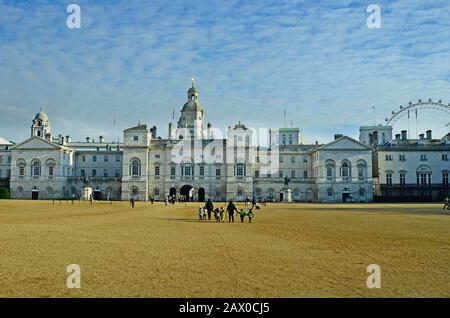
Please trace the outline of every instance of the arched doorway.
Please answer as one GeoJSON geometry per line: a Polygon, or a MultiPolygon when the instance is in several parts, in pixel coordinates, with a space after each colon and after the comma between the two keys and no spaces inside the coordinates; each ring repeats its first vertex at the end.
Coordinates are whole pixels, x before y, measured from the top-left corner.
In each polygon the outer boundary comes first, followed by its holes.
{"type": "Polygon", "coordinates": [[[176,188],[172,187],[171,187],[169,191],[169,196],[172,197],[176,196],[176,188]]]}
{"type": "Polygon", "coordinates": [[[342,192],[342,202],[347,202],[350,198],[350,193],[348,188],[344,188],[342,192]]]}
{"type": "Polygon", "coordinates": [[[201,202],[205,202],[205,189],[203,188],[199,188],[198,191],[198,201],[201,202]]]}
{"type": "Polygon", "coordinates": [[[101,200],[102,195],[102,191],[101,191],[100,187],[95,187],[95,190],[94,188],[93,194],[94,200],[101,200]]]}
{"type": "Polygon", "coordinates": [[[193,190],[193,187],[189,185],[185,185],[181,187],[180,192],[180,194],[182,197],[183,195],[186,200],[187,201],[192,200],[191,196],[193,191],[190,190],[193,190]]]}
{"type": "Polygon", "coordinates": [[[283,202],[284,196],[284,194],[281,190],[280,195],[280,202],[283,202]]]}

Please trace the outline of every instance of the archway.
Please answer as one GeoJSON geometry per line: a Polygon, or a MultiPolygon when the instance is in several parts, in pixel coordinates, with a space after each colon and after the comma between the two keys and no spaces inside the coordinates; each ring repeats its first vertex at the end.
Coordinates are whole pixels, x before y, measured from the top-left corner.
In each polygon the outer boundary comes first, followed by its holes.
{"type": "Polygon", "coordinates": [[[193,193],[190,191],[194,188],[193,187],[189,185],[185,185],[181,187],[180,191],[180,195],[184,196],[187,201],[193,199],[189,196],[193,193]]]}
{"type": "Polygon", "coordinates": [[[205,202],[205,189],[203,188],[199,188],[198,193],[198,201],[201,202],[205,202]]]}
{"type": "Polygon", "coordinates": [[[176,188],[172,187],[171,187],[169,191],[169,196],[172,197],[176,196],[176,188]]]}

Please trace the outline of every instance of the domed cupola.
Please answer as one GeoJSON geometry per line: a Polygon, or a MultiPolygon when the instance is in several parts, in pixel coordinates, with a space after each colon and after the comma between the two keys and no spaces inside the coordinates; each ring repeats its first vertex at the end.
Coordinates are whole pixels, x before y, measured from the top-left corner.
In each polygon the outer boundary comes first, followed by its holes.
{"type": "Polygon", "coordinates": [[[199,101],[199,94],[197,88],[196,90],[194,79],[192,79],[192,86],[187,92],[187,96],[188,100],[183,106],[181,111],[181,115],[178,121],[177,130],[178,130],[177,135],[182,136],[184,138],[188,138],[203,139],[203,121],[204,113],[203,108],[199,101]]]}
{"type": "Polygon", "coordinates": [[[32,121],[31,132],[31,137],[36,136],[51,141],[51,129],[49,119],[47,115],[43,110],[42,107],[40,110],[35,116],[34,120],[32,121]]]}

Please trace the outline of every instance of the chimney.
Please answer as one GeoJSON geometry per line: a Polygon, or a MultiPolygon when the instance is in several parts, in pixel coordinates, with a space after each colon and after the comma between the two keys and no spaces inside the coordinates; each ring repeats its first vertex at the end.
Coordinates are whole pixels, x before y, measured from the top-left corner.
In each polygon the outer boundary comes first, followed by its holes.
{"type": "Polygon", "coordinates": [[[90,141],[90,137],[86,137],[86,142],[89,143],[90,141]]]}
{"type": "Polygon", "coordinates": [[[427,130],[426,133],[426,138],[430,140],[432,139],[432,130],[427,130]]]}
{"type": "Polygon", "coordinates": [[[420,140],[423,140],[424,138],[424,134],[420,134],[419,137],[420,140]]]}
{"type": "Polygon", "coordinates": [[[71,141],[71,139],[69,135],[68,134],[65,138],[67,143],[70,143],[71,141]]]}
{"type": "Polygon", "coordinates": [[[65,145],[65,139],[62,135],[60,141],[61,141],[61,145],[65,145]]]}
{"type": "Polygon", "coordinates": [[[401,139],[403,140],[407,140],[407,130],[402,130],[401,133],[401,139]]]}
{"type": "Polygon", "coordinates": [[[102,143],[103,143],[104,139],[104,137],[103,136],[99,136],[99,142],[102,143]]]}
{"type": "Polygon", "coordinates": [[[336,140],[344,136],[342,135],[344,134],[335,134],[334,136],[334,140],[336,140]]]}
{"type": "Polygon", "coordinates": [[[395,136],[395,140],[398,141],[400,140],[400,136],[402,136],[400,134],[396,134],[395,136]]]}

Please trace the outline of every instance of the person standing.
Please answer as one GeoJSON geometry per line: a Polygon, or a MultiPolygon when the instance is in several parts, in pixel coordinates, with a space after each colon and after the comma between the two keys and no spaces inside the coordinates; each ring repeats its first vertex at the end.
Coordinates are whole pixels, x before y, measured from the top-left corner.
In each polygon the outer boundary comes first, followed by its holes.
{"type": "Polygon", "coordinates": [[[206,204],[205,207],[207,211],[208,215],[208,220],[211,220],[211,213],[213,212],[214,208],[214,206],[210,199],[208,199],[206,204]]]}
{"type": "Polygon", "coordinates": [[[136,197],[132,196],[130,202],[133,209],[135,206],[135,198],[136,197]]]}
{"type": "Polygon", "coordinates": [[[224,222],[224,214],[225,212],[223,207],[220,207],[220,218],[221,222],[224,222]]]}
{"type": "Polygon", "coordinates": [[[247,215],[249,219],[249,223],[252,223],[253,214],[252,209],[249,209],[248,213],[247,214],[247,215]]]}
{"type": "Polygon", "coordinates": [[[446,197],[445,201],[444,199],[444,204],[443,209],[444,211],[447,207],[447,210],[450,210],[450,198],[448,197],[446,197]]]}
{"type": "Polygon", "coordinates": [[[226,210],[227,210],[229,221],[234,223],[234,212],[237,212],[237,208],[236,207],[232,201],[233,200],[230,200],[226,210]]]}

